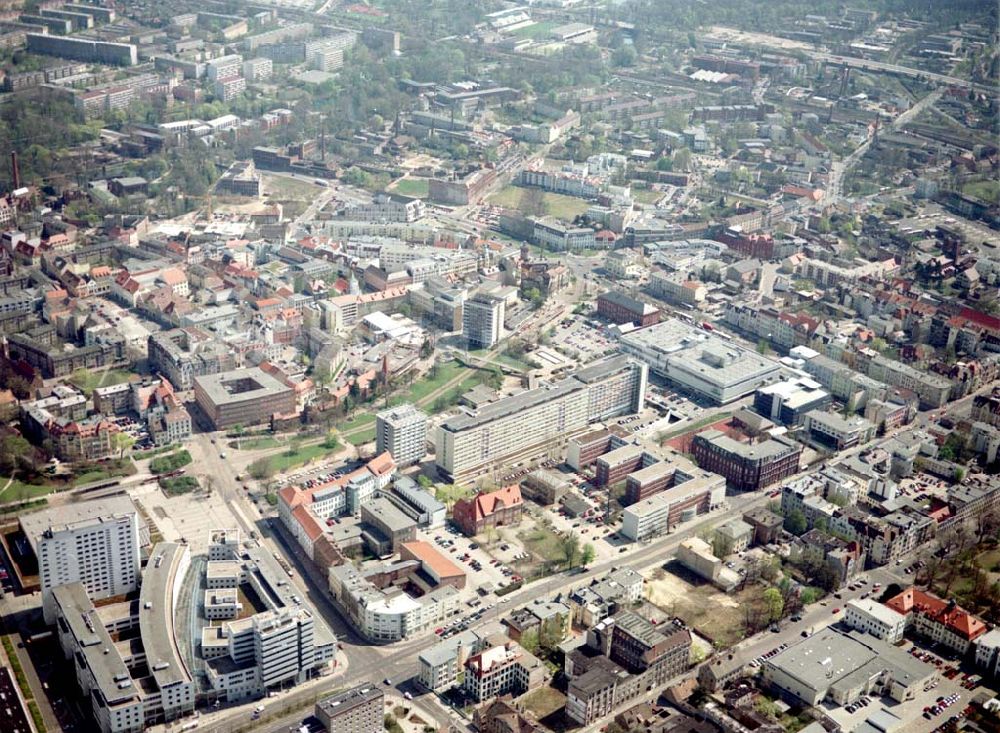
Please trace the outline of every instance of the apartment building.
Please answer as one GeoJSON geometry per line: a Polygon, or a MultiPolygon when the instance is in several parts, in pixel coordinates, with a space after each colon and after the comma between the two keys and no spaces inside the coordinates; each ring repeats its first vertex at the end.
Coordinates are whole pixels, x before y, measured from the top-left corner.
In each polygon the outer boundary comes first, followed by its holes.
{"type": "Polygon", "coordinates": [[[489,647],[469,657],[465,664],[464,689],[475,701],[482,702],[509,693],[519,695],[543,685],[549,673],[542,662],[524,649],[517,642],[511,641],[504,644],[489,647]]]}
{"type": "Polygon", "coordinates": [[[231,54],[210,60],[206,64],[206,75],[209,81],[214,82],[218,80],[240,75],[244,60],[242,56],[237,54],[231,54]]]}
{"type": "Polygon", "coordinates": [[[376,414],[376,449],[378,454],[388,451],[398,466],[407,466],[419,462],[426,455],[427,430],[428,420],[427,415],[410,403],[385,410],[376,414]]]}
{"type": "Polygon", "coordinates": [[[36,550],[41,581],[43,613],[47,622],[52,623],[54,619],[52,592],[58,586],[76,582],[81,583],[90,597],[97,600],[129,593],[138,587],[140,576],[138,514],[134,511],[74,520],[72,511],[51,516],[51,524],[38,536],[36,550]]]}
{"type": "Polygon", "coordinates": [[[338,217],[355,221],[411,223],[422,219],[426,213],[423,201],[418,198],[413,198],[381,193],[376,194],[371,204],[351,204],[338,211],[338,217]]]}
{"type": "Polygon", "coordinates": [[[647,375],[645,364],[619,355],[580,370],[568,377],[483,406],[464,415],[448,419],[436,430],[436,466],[439,472],[455,480],[480,474],[511,459],[537,456],[564,443],[575,433],[584,431],[591,423],[637,412],[644,403],[647,375]]]}
{"type": "Polygon", "coordinates": [[[465,301],[463,312],[463,334],[472,349],[488,349],[499,343],[504,333],[503,325],[505,320],[505,300],[483,293],[479,293],[465,301]]]}
{"type": "Polygon", "coordinates": [[[691,635],[686,629],[661,629],[634,612],[623,610],[601,621],[588,631],[586,645],[588,652],[576,649],[567,656],[566,672],[570,679],[567,691],[566,714],[580,725],[588,725],[621,705],[683,673],[689,666],[691,635]]]}
{"type": "Polygon", "coordinates": [[[650,276],[649,290],[653,295],[669,302],[696,306],[704,302],[708,295],[708,289],[704,284],[687,276],[685,273],[656,271],[650,276]]]}

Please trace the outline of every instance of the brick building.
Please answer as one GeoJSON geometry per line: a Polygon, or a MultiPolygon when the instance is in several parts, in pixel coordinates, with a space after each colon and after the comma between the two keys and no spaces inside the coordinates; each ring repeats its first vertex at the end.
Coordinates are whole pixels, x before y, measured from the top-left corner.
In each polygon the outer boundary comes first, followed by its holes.
{"type": "Polygon", "coordinates": [[[453,508],[453,519],[465,536],[473,536],[490,527],[517,525],[520,521],[523,509],[523,501],[519,485],[513,485],[487,493],[481,493],[470,499],[457,501],[453,508]]]}
{"type": "Polygon", "coordinates": [[[617,324],[633,323],[641,327],[650,326],[660,322],[661,310],[649,304],[616,291],[609,291],[600,295],[597,300],[597,306],[598,314],[617,324]]]}

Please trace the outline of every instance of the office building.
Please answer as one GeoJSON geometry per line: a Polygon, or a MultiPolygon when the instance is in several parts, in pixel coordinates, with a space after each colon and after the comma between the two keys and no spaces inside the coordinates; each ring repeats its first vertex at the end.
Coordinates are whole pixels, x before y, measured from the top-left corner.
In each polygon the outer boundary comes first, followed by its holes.
{"type": "Polygon", "coordinates": [[[659,322],[662,312],[656,307],[616,291],[610,291],[600,295],[597,300],[597,311],[599,315],[617,324],[633,323],[641,327],[651,326],[659,322]]]}
{"type": "Polygon", "coordinates": [[[237,425],[252,425],[270,421],[271,417],[276,414],[285,415],[296,412],[296,400],[294,390],[270,374],[257,367],[250,367],[214,374],[194,377],[193,383],[196,401],[216,431],[237,425]]]}
{"type": "Polygon", "coordinates": [[[362,525],[362,538],[374,555],[384,556],[396,553],[402,543],[414,541],[415,537],[416,523],[386,498],[379,497],[362,504],[360,510],[362,525]]]}
{"type": "Polygon", "coordinates": [[[138,516],[134,510],[74,520],[71,512],[48,526],[38,537],[36,550],[41,582],[43,612],[47,622],[53,622],[52,590],[59,586],[79,581],[92,599],[97,600],[126,594],[138,588],[140,570],[138,516]]]}
{"type": "Polygon", "coordinates": [[[814,409],[805,414],[803,424],[810,440],[830,450],[839,451],[869,442],[875,437],[876,426],[864,418],[856,415],[846,417],[840,413],[814,409]]]}
{"type": "Polygon", "coordinates": [[[480,293],[465,301],[463,313],[463,334],[468,342],[470,348],[477,349],[491,348],[497,344],[503,336],[503,326],[505,318],[505,300],[486,294],[480,293]]]}
{"type": "Polygon", "coordinates": [[[583,431],[592,423],[639,411],[644,404],[647,375],[646,365],[627,357],[618,356],[593,364],[563,379],[495,401],[463,415],[446,420],[436,431],[436,466],[438,471],[454,481],[478,475],[512,460],[537,457],[562,446],[575,433],[583,431]]]}
{"type": "Polygon", "coordinates": [[[845,606],[844,622],[848,627],[868,634],[890,644],[895,644],[902,640],[906,625],[906,617],[889,607],[872,599],[855,599],[847,602],[845,606]]]}
{"type": "Polygon", "coordinates": [[[381,733],[384,729],[384,694],[378,684],[365,683],[340,692],[315,702],[314,716],[322,723],[325,733],[381,733]]]}
{"type": "Polygon", "coordinates": [[[407,404],[385,410],[376,415],[376,437],[377,453],[389,452],[398,466],[407,466],[421,461],[426,454],[428,416],[411,404],[407,404]]]}
{"type": "Polygon", "coordinates": [[[911,587],[885,602],[886,607],[906,617],[907,628],[912,627],[916,633],[952,650],[961,655],[967,654],[977,639],[986,633],[987,627],[981,619],[965,610],[952,601],[947,601],[927,592],[911,587]]]}
{"type": "Polygon", "coordinates": [[[780,364],[709,331],[686,324],[676,319],[669,319],[656,325],[633,331],[621,337],[620,345],[623,351],[643,361],[656,373],[664,377],[680,388],[708,398],[717,404],[726,404],[749,394],[779,378],[780,364]]]}
{"type": "Polygon", "coordinates": [[[195,705],[195,685],[175,642],[173,619],[181,585],[191,562],[187,545],[160,543],[153,547],[142,582],[138,602],[105,604],[97,611],[83,584],[76,582],[56,587],[52,593],[52,612],[60,645],[76,673],[77,681],[90,703],[98,729],[105,733],[138,733],[158,724],[169,723],[193,712],[195,705]],[[126,642],[119,641],[118,631],[137,628],[139,636],[126,642]],[[138,667],[144,674],[141,679],[132,677],[131,669],[138,667]]]}
{"type": "Polygon", "coordinates": [[[843,633],[828,627],[792,645],[763,662],[762,679],[789,702],[815,707],[825,700],[842,706],[854,703],[863,696],[879,697],[886,696],[897,702],[911,700],[939,676],[934,668],[901,649],[858,631],[843,633]]]}
{"type": "Polygon", "coordinates": [[[976,651],[975,660],[978,667],[986,671],[986,673],[995,677],[1000,677],[1000,628],[996,628],[979,637],[976,643],[976,651]]]}
{"type": "Polygon", "coordinates": [[[675,470],[670,480],[672,485],[625,508],[622,517],[622,535],[633,541],[644,541],[667,533],[679,524],[704,514],[721,505],[725,499],[726,481],[723,477],[695,468],[688,471],[675,470]]]}
{"type": "Polygon", "coordinates": [[[780,435],[758,443],[746,443],[740,442],[717,430],[711,429],[695,435],[691,449],[698,465],[708,471],[724,476],[731,487],[739,491],[752,491],[767,487],[798,472],[802,446],[780,435]]]}
{"type": "Polygon", "coordinates": [[[808,411],[826,409],[832,402],[832,396],[822,389],[819,383],[807,378],[798,378],[765,386],[757,390],[754,396],[754,410],[760,415],[780,425],[791,427],[801,425],[808,411]]]}

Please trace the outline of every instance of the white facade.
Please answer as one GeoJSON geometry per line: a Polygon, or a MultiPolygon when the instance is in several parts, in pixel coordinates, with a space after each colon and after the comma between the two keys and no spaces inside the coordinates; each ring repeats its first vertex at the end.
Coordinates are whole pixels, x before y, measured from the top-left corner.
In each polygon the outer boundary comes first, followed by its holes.
{"type": "Polygon", "coordinates": [[[845,607],[844,623],[850,628],[862,631],[888,643],[896,643],[902,639],[906,624],[906,617],[882,604],[869,599],[850,600],[845,607]]]}
{"type": "Polygon", "coordinates": [[[420,462],[426,454],[428,416],[409,403],[376,414],[376,453],[380,454],[387,451],[391,454],[397,466],[405,466],[420,462]]]}
{"type": "Polygon", "coordinates": [[[38,560],[43,598],[43,609],[46,621],[52,624],[53,614],[51,592],[54,587],[74,582],[81,582],[91,598],[97,600],[128,593],[138,588],[140,568],[138,520],[136,512],[132,512],[51,527],[40,536],[38,542],[38,560]]]}
{"type": "Polygon", "coordinates": [[[503,325],[505,317],[505,303],[502,299],[485,296],[475,296],[465,302],[463,312],[463,334],[472,348],[491,348],[499,342],[503,335],[503,325]]]}

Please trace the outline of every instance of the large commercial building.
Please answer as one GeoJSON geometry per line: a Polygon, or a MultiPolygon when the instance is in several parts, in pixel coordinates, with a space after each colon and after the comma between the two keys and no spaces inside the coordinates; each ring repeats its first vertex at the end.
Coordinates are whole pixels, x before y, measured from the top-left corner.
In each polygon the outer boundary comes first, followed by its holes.
{"type": "Polygon", "coordinates": [[[378,455],[388,450],[397,466],[405,466],[420,462],[426,454],[427,428],[427,415],[411,404],[405,404],[381,412],[376,415],[376,442],[378,455]]]}
{"type": "Polygon", "coordinates": [[[233,701],[262,696],[269,690],[301,683],[319,674],[335,662],[336,638],[320,617],[306,605],[297,588],[288,582],[284,571],[269,552],[253,549],[239,554],[238,537],[234,531],[212,530],[209,548],[209,561],[206,568],[206,582],[212,592],[239,589],[242,595],[257,598],[264,608],[256,613],[202,628],[200,645],[209,687],[222,700],[233,701]]]}
{"type": "Polygon", "coordinates": [[[709,471],[725,476],[730,486],[739,491],[750,491],[764,488],[798,472],[802,450],[802,445],[780,435],[759,443],[742,443],[713,428],[697,434],[692,441],[692,452],[699,466],[709,471]]]}
{"type": "Polygon", "coordinates": [[[53,590],[52,604],[57,636],[66,658],[71,659],[79,685],[90,702],[98,728],[104,733],[139,733],[157,724],[175,720],[195,710],[195,684],[176,643],[173,621],[180,590],[191,561],[187,545],[161,543],[154,546],[143,578],[138,602],[123,602],[104,605],[98,613],[81,582],[62,585],[53,590]],[[117,642],[119,632],[138,628],[138,638],[117,642]]]}
{"type": "Polygon", "coordinates": [[[779,378],[781,366],[776,362],[715,334],[684,323],[676,319],[669,319],[656,325],[633,331],[623,336],[620,343],[623,351],[647,363],[654,372],[666,378],[680,388],[706,397],[718,404],[726,404],[747,395],[779,378]]]}
{"type": "Polygon", "coordinates": [[[438,471],[454,481],[476,476],[516,458],[534,458],[562,445],[575,433],[583,431],[592,423],[639,411],[644,403],[648,369],[642,363],[623,356],[608,359],[580,370],[568,377],[494,402],[460,416],[446,420],[436,431],[436,464],[438,471]]]}
{"type": "Polygon", "coordinates": [[[72,512],[66,512],[40,533],[37,539],[36,551],[41,581],[43,612],[47,622],[53,622],[52,590],[59,586],[80,581],[90,597],[96,600],[122,595],[133,591],[138,587],[140,567],[138,514],[133,510],[71,520],[72,512]]]}
{"type": "Polygon", "coordinates": [[[547,677],[547,670],[544,664],[513,640],[506,643],[490,647],[470,657],[465,664],[464,689],[475,701],[482,702],[509,693],[519,695],[543,685],[547,677]]]}
{"type": "Polygon", "coordinates": [[[465,301],[463,313],[463,334],[471,347],[476,349],[491,348],[499,342],[503,335],[503,326],[505,318],[505,301],[501,298],[485,294],[478,294],[465,301]]]}
{"type": "Polygon", "coordinates": [[[898,702],[911,700],[938,676],[936,670],[905,651],[869,635],[856,631],[844,633],[828,628],[792,645],[764,662],[762,676],[777,692],[791,701],[808,706],[815,706],[827,699],[841,706],[851,704],[864,696],[886,696],[898,702]]]}
{"type": "Polygon", "coordinates": [[[342,691],[318,701],[315,705],[314,714],[323,726],[326,733],[381,733],[384,729],[384,695],[381,688],[376,684],[364,683],[364,684],[342,691]]]}
{"type": "Polygon", "coordinates": [[[270,374],[255,366],[216,374],[194,377],[194,390],[197,403],[217,431],[237,425],[252,425],[269,421],[272,415],[293,413],[297,410],[294,390],[270,374]]]}

